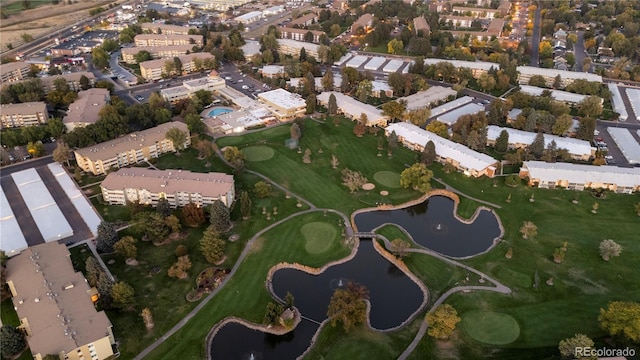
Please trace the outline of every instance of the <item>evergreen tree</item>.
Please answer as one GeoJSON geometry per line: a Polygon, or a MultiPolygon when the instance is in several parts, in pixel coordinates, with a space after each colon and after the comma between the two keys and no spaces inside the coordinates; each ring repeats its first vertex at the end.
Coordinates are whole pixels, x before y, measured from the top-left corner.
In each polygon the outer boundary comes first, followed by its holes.
{"type": "Polygon", "coordinates": [[[535,158],[539,158],[543,155],[545,147],[544,137],[543,133],[537,133],[537,134],[533,142],[529,145],[528,150],[535,158]]]}
{"type": "Polygon", "coordinates": [[[435,149],[435,145],[432,140],[428,141],[424,148],[422,153],[421,154],[421,159],[422,163],[428,165],[432,164],[435,160],[437,155],[435,149]]]}
{"type": "Polygon", "coordinates": [[[509,135],[507,131],[506,130],[502,130],[499,135],[495,142],[495,150],[499,153],[505,153],[508,149],[509,135]]]}
{"type": "Polygon", "coordinates": [[[171,207],[168,200],[164,197],[161,197],[158,201],[156,207],[156,212],[164,217],[170,216],[171,212],[171,207]]]}
{"type": "Polygon", "coordinates": [[[205,231],[200,241],[200,248],[207,261],[211,263],[215,263],[221,260],[224,256],[225,245],[225,241],[219,237],[217,232],[213,226],[209,226],[205,231]]]}
{"type": "Polygon", "coordinates": [[[211,212],[210,221],[214,229],[218,232],[224,232],[228,230],[231,226],[230,215],[229,209],[219,199],[213,202],[211,208],[211,212]]]}
{"type": "Polygon", "coordinates": [[[306,114],[312,114],[314,113],[316,109],[316,105],[317,99],[315,94],[313,93],[307,97],[305,101],[306,103],[306,114]]]}
{"type": "Polygon", "coordinates": [[[290,128],[290,135],[293,140],[297,141],[300,139],[301,135],[301,130],[298,124],[297,123],[293,123],[290,128]]]}
{"type": "Polygon", "coordinates": [[[247,191],[243,191],[241,194],[240,198],[241,212],[243,219],[247,219],[251,216],[252,206],[252,202],[247,191]]]}
{"type": "Polygon", "coordinates": [[[337,113],[337,101],[335,96],[332,92],[331,94],[328,101],[328,109],[329,115],[336,115],[337,113]]]}
{"type": "Polygon", "coordinates": [[[98,261],[92,256],[86,259],[85,268],[86,278],[90,286],[95,287],[97,286],[100,276],[103,271],[98,261]]]}
{"type": "Polygon", "coordinates": [[[100,252],[104,253],[108,253],[113,252],[113,246],[117,240],[117,233],[114,227],[110,222],[102,221],[99,225],[97,231],[98,233],[96,239],[96,249],[100,252]]]}
{"type": "Polygon", "coordinates": [[[19,353],[24,349],[26,345],[23,333],[21,331],[10,325],[3,325],[0,329],[0,348],[3,356],[10,358],[19,353]]]}

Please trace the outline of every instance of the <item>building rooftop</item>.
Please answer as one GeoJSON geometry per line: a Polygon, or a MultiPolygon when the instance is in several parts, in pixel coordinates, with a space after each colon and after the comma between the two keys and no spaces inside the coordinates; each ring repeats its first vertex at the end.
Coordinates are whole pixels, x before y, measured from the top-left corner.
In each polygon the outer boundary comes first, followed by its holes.
{"type": "Polygon", "coordinates": [[[246,40],[245,44],[241,48],[243,51],[244,55],[249,57],[255,55],[259,54],[261,46],[259,42],[258,41],[246,40]]]}
{"type": "Polygon", "coordinates": [[[292,27],[295,25],[299,25],[304,24],[317,18],[317,15],[313,13],[309,13],[291,21],[291,22],[287,24],[287,27],[292,27]]]}
{"type": "Polygon", "coordinates": [[[205,197],[211,197],[215,198],[226,194],[233,189],[234,183],[233,175],[212,172],[208,173],[199,173],[183,170],[158,170],[133,167],[131,168],[123,168],[109,174],[101,184],[101,187],[111,190],[119,190],[128,188],[145,189],[153,193],[198,193],[205,197]]]}
{"type": "Polygon", "coordinates": [[[94,161],[110,159],[123,152],[134,149],[138,149],[143,147],[150,146],[165,139],[166,132],[172,128],[176,128],[188,133],[188,129],[185,123],[173,121],[156,126],[156,127],[125,135],[116,139],[75,150],[75,152],[94,161]]]}
{"type": "Polygon", "coordinates": [[[416,31],[424,30],[429,31],[430,29],[430,27],[428,23],[424,17],[422,16],[421,16],[413,19],[414,26],[416,31]]]}
{"type": "Polygon", "coordinates": [[[461,167],[479,172],[487,168],[496,164],[497,160],[489,156],[473,150],[463,145],[441,137],[412,124],[404,122],[392,124],[386,127],[385,131],[390,133],[394,131],[398,137],[404,138],[408,143],[417,144],[423,147],[430,141],[434,143],[437,155],[443,158],[449,158],[459,162],[461,167]]]}
{"type": "Polygon", "coordinates": [[[437,107],[431,109],[431,117],[436,117],[447,112],[464,105],[470,103],[474,99],[469,96],[464,96],[449,102],[443,104],[437,107]]]}
{"type": "Polygon", "coordinates": [[[160,29],[164,33],[168,31],[176,33],[182,33],[187,34],[190,29],[196,29],[194,28],[188,27],[170,24],[156,23],[141,23],[140,26],[143,30],[149,30],[154,32],[160,29]]]}
{"type": "Polygon", "coordinates": [[[607,131],[611,136],[614,141],[624,156],[630,164],[640,164],[640,145],[633,136],[629,129],[623,128],[611,127],[607,127],[607,131]]]}
{"type": "Polygon", "coordinates": [[[556,78],[555,77],[560,74],[561,79],[573,79],[571,80],[579,79],[583,79],[589,81],[602,82],[602,77],[598,75],[589,73],[568,71],[564,70],[551,69],[526,66],[518,66],[517,71],[521,74],[530,76],[537,75],[556,78]]]}
{"type": "Polygon", "coordinates": [[[317,44],[307,42],[299,41],[288,39],[277,39],[278,43],[281,47],[283,46],[296,49],[300,49],[305,48],[308,54],[309,51],[317,53],[318,49],[319,49],[319,45],[317,44]]]}
{"type": "Polygon", "coordinates": [[[261,73],[267,75],[273,75],[284,74],[284,66],[280,65],[264,65],[260,70],[261,73]]]}
{"type": "MultiPolygon", "coordinates": [[[[583,95],[560,90],[548,89],[534,86],[526,85],[520,85],[520,91],[530,95],[539,96],[546,90],[551,92],[551,96],[553,99],[562,102],[579,103],[590,96],[588,95],[583,95]]],[[[600,97],[601,102],[604,100],[600,97]]]]}
{"type": "Polygon", "coordinates": [[[150,53],[169,51],[182,52],[191,51],[193,47],[190,43],[185,45],[177,45],[155,46],[148,46],[132,47],[128,47],[121,49],[122,53],[125,54],[135,55],[141,51],[147,51],[150,53]]]}
{"type": "Polygon", "coordinates": [[[134,41],[141,40],[147,40],[157,39],[159,40],[166,39],[181,40],[179,39],[186,40],[193,39],[197,42],[203,42],[203,35],[196,35],[174,34],[139,34],[135,36],[134,41]]]}
{"type": "MultiPolygon", "coordinates": [[[[207,53],[202,52],[200,53],[193,53],[184,55],[176,56],[181,60],[182,64],[188,63],[197,58],[204,60],[205,59],[213,58],[214,55],[207,53]]],[[[164,66],[168,59],[154,59],[156,60],[151,60],[140,63],[140,67],[143,67],[149,69],[164,67],[164,66]]]]}
{"type": "Polygon", "coordinates": [[[69,109],[66,116],[62,119],[65,124],[79,123],[93,124],[99,120],[100,116],[99,114],[101,109],[106,105],[110,97],[108,89],[98,88],[94,88],[78,92],[78,98],[73,103],[69,105],[69,109]]]}
{"type": "Polygon", "coordinates": [[[406,101],[406,110],[409,111],[419,109],[430,106],[432,104],[446,99],[450,96],[455,96],[457,92],[447,87],[433,86],[428,89],[421,91],[406,97],[399,98],[398,100],[402,100],[406,101]]]}
{"type": "Polygon", "coordinates": [[[2,115],[11,115],[15,114],[20,115],[29,115],[33,114],[37,112],[46,113],[46,102],[25,102],[27,103],[5,104],[1,104],[1,111],[2,115]]]}
{"type": "Polygon", "coordinates": [[[469,115],[474,114],[485,111],[484,106],[479,104],[473,103],[469,103],[460,107],[445,113],[441,115],[437,116],[437,120],[446,124],[450,126],[457,122],[459,118],[465,115],[469,115]]]}
{"type": "Polygon", "coordinates": [[[30,247],[7,262],[7,279],[15,287],[16,295],[12,300],[19,317],[27,320],[32,335],[28,337],[32,354],[58,354],[63,351],[69,352],[81,346],[86,345],[110,335],[109,330],[112,326],[104,311],[97,311],[90,297],[88,284],[82,274],[74,271],[67,246],[54,242],[30,247]]]}
{"type": "Polygon", "coordinates": [[[28,247],[26,240],[22,231],[13,212],[9,202],[2,188],[0,186],[0,237],[2,240],[0,243],[0,249],[4,251],[9,256],[15,255],[22,250],[28,247]]]}
{"type": "Polygon", "coordinates": [[[0,74],[3,74],[17,70],[27,67],[27,69],[30,65],[24,62],[11,62],[3,64],[0,68],[0,74]]]}
{"type": "Polygon", "coordinates": [[[360,119],[362,113],[366,115],[369,123],[376,123],[380,118],[388,118],[382,114],[382,111],[371,105],[363,103],[342,93],[330,91],[328,92],[323,92],[317,96],[318,100],[324,103],[328,103],[331,93],[336,97],[336,103],[338,107],[344,113],[355,119],[360,119]]]}
{"type": "MultiPolygon", "coordinates": [[[[590,156],[592,153],[592,148],[589,142],[583,140],[558,136],[549,134],[544,134],[545,149],[554,140],[558,149],[564,149],[568,150],[570,154],[584,156],[590,156]]],[[[520,130],[511,128],[489,125],[487,129],[487,140],[496,140],[502,131],[505,130],[509,133],[509,144],[531,144],[537,135],[537,133],[520,130]]]]}
{"type": "Polygon", "coordinates": [[[237,21],[243,21],[250,20],[256,17],[260,17],[262,16],[262,12],[260,11],[253,11],[239,16],[234,19],[237,21]]]}
{"type": "Polygon", "coordinates": [[[446,59],[428,58],[424,60],[424,65],[434,65],[441,62],[446,62],[451,63],[454,67],[459,68],[467,68],[488,71],[493,67],[495,69],[499,69],[500,65],[492,62],[474,61],[452,60],[446,59]]]}
{"type": "Polygon", "coordinates": [[[295,109],[306,106],[306,101],[300,95],[291,93],[283,89],[280,88],[258,94],[258,98],[264,100],[277,106],[284,109],[295,109]]]}
{"type": "Polygon", "coordinates": [[[366,28],[371,21],[373,20],[374,16],[374,15],[370,13],[366,13],[362,15],[352,24],[351,28],[355,30],[359,27],[366,28]]]}
{"type": "Polygon", "coordinates": [[[640,168],[627,168],[611,166],[600,166],[564,163],[549,163],[541,161],[524,161],[523,168],[528,170],[530,179],[538,179],[542,182],[554,182],[560,180],[565,180],[571,183],[579,184],[592,183],[614,184],[627,187],[636,187],[640,186],[640,168]]]}

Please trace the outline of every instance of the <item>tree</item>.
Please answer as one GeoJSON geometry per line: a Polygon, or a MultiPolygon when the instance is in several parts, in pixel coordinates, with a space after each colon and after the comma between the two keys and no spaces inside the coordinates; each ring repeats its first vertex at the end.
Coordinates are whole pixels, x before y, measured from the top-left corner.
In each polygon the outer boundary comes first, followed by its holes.
{"type": "Polygon", "coordinates": [[[96,249],[100,252],[105,253],[109,253],[113,252],[113,246],[117,240],[117,233],[113,225],[108,222],[102,221],[99,225],[97,230],[96,243],[96,249]]]}
{"type": "Polygon", "coordinates": [[[116,254],[124,257],[127,259],[135,259],[137,255],[137,249],[136,244],[137,240],[131,236],[125,236],[116,242],[113,246],[114,250],[116,254]]]}
{"type": "Polygon", "coordinates": [[[154,326],[154,323],[152,313],[150,309],[148,308],[144,308],[141,313],[141,316],[147,330],[151,330],[154,326]]]}
{"type": "Polygon", "coordinates": [[[109,67],[109,61],[110,57],[109,54],[101,47],[99,46],[92,49],[92,57],[93,65],[100,70],[105,69],[109,67]]]}
{"type": "Polygon", "coordinates": [[[177,233],[181,230],[181,226],[180,221],[175,215],[170,215],[164,218],[164,225],[169,228],[171,233],[177,233]]]}
{"type": "Polygon", "coordinates": [[[305,100],[306,106],[306,114],[312,114],[316,111],[316,107],[317,99],[315,93],[311,93],[305,100]]]}
{"type": "Polygon", "coordinates": [[[486,92],[491,92],[496,86],[496,82],[495,77],[487,73],[483,73],[479,78],[478,80],[478,84],[483,91],[486,92]]]}
{"type": "Polygon", "coordinates": [[[427,331],[428,335],[438,339],[447,339],[453,332],[457,324],[462,319],[457,315],[457,311],[449,304],[442,304],[432,312],[429,312],[426,317],[426,320],[429,325],[427,331]]]}
{"type": "Polygon", "coordinates": [[[241,208],[240,208],[242,216],[244,220],[248,219],[251,215],[252,209],[252,202],[247,191],[243,191],[240,196],[240,204],[241,208]]]}
{"type": "Polygon", "coordinates": [[[327,313],[328,317],[333,327],[339,322],[342,323],[344,329],[347,333],[355,326],[365,322],[366,318],[366,304],[365,300],[368,299],[368,290],[362,285],[350,281],[347,285],[346,289],[339,288],[335,290],[331,298],[327,313]]]}
{"type": "Polygon", "coordinates": [[[497,98],[491,102],[489,106],[489,110],[487,116],[488,123],[492,125],[504,126],[506,123],[507,108],[505,103],[501,99],[497,98]]]}
{"type": "Polygon", "coordinates": [[[533,222],[529,221],[525,221],[521,227],[520,230],[523,239],[527,239],[536,235],[537,235],[537,227],[533,222]]]}
{"type": "Polygon", "coordinates": [[[383,115],[387,116],[393,120],[398,120],[403,118],[406,107],[406,103],[401,102],[397,101],[390,101],[382,105],[383,115]]]}
{"type": "Polygon", "coordinates": [[[142,212],[135,215],[134,219],[136,232],[137,231],[143,234],[142,241],[151,241],[155,242],[162,241],[169,234],[169,230],[166,225],[164,217],[156,212],[142,212]]]}
{"type": "Polygon", "coordinates": [[[444,123],[436,120],[432,120],[425,128],[426,130],[446,139],[449,139],[449,131],[448,126],[444,123]]]}
{"type": "Polygon", "coordinates": [[[392,131],[387,138],[387,148],[388,156],[392,156],[393,149],[397,148],[399,140],[397,134],[393,131],[392,131]]]}
{"type": "MultiPolygon", "coordinates": [[[[355,125],[353,129],[353,133],[358,137],[362,137],[366,131],[366,128],[363,122],[362,121],[358,121],[355,125]]],[[[361,115],[365,115],[364,116],[366,119],[366,114],[362,113],[361,115]]]]}
{"type": "Polygon", "coordinates": [[[538,132],[532,143],[528,146],[528,150],[531,154],[537,158],[539,158],[543,155],[545,147],[544,137],[544,133],[538,132]]]}
{"type": "Polygon", "coordinates": [[[552,126],[552,131],[551,129],[552,134],[560,136],[564,134],[571,128],[573,121],[571,115],[567,114],[562,114],[556,118],[556,120],[552,126]]]}
{"type": "Polygon", "coordinates": [[[92,256],[86,259],[85,268],[86,278],[90,286],[94,287],[97,286],[100,275],[104,272],[99,263],[94,256],[92,256]]]}
{"type": "Polygon", "coordinates": [[[428,169],[424,163],[417,163],[402,171],[400,179],[400,183],[404,188],[408,188],[425,193],[429,192],[431,188],[430,181],[433,175],[432,171],[428,169]]]}
{"type": "Polygon", "coordinates": [[[96,286],[99,294],[99,303],[101,307],[105,309],[109,309],[113,307],[114,299],[113,301],[112,290],[114,283],[112,279],[104,271],[100,271],[96,286]]]}
{"type": "Polygon", "coordinates": [[[303,163],[307,164],[311,163],[311,150],[308,148],[307,148],[304,153],[303,156],[303,163]]]}
{"type": "Polygon", "coordinates": [[[200,248],[207,261],[211,263],[216,263],[222,260],[224,256],[225,245],[225,241],[219,237],[218,233],[213,226],[209,226],[204,232],[202,237],[200,241],[200,248]]]}
{"type": "Polygon", "coordinates": [[[188,250],[186,246],[182,244],[179,244],[174,251],[174,254],[178,257],[180,257],[188,254],[188,250]]]}
{"type": "Polygon", "coordinates": [[[342,170],[342,179],[343,183],[350,191],[352,193],[356,191],[363,185],[369,181],[361,172],[352,170],[346,168],[342,170]]]}
{"type": "Polygon", "coordinates": [[[241,150],[234,146],[227,146],[224,151],[223,154],[224,159],[228,162],[237,170],[244,168],[245,156],[241,150]]]}
{"type": "Polygon", "coordinates": [[[231,226],[230,214],[229,209],[223,202],[219,200],[215,200],[211,206],[211,210],[210,221],[214,229],[218,232],[223,232],[228,230],[231,226]]]}
{"type": "Polygon", "coordinates": [[[598,320],[602,329],[606,331],[612,336],[620,336],[627,340],[638,342],[640,341],[640,303],[634,302],[612,301],[614,302],[609,302],[607,309],[600,309],[600,313],[598,320]]]}
{"type": "Polygon", "coordinates": [[[256,197],[261,198],[265,198],[271,196],[272,189],[271,184],[267,183],[263,181],[259,181],[254,185],[254,189],[253,191],[256,197]]]}
{"type": "Polygon", "coordinates": [[[267,309],[265,315],[263,319],[263,323],[269,325],[273,325],[277,323],[281,313],[282,313],[284,309],[280,303],[269,302],[267,305],[267,309]]]}
{"type": "Polygon", "coordinates": [[[120,308],[126,308],[132,305],[134,301],[135,292],[134,288],[130,285],[122,281],[114,283],[111,290],[111,294],[115,305],[120,308]]]}
{"type": "Polygon", "coordinates": [[[582,360],[591,359],[595,359],[595,357],[587,356],[577,357],[576,348],[583,348],[588,347],[592,348],[594,345],[594,341],[587,336],[583,334],[576,334],[572,337],[560,341],[558,348],[560,353],[564,358],[571,359],[578,359],[582,360]]]}
{"type": "Polygon", "coordinates": [[[292,294],[289,292],[287,292],[285,296],[285,307],[288,309],[293,310],[295,300],[293,294],[292,294]]]}
{"type": "Polygon", "coordinates": [[[496,152],[500,153],[504,153],[508,150],[509,140],[509,135],[507,131],[506,130],[502,130],[497,138],[495,142],[494,149],[495,147],[496,152]]]}
{"type": "Polygon", "coordinates": [[[372,92],[373,86],[372,87],[372,82],[369,80],[362,80],[358,85],[356,92],[356,96],[360,102],[366,103],[368,99],[372,92]]]}
{"type": "Polygon", "coordinates": [[[578,110],[579,115],[587,117],[596,118],[601,115],[603,111],[603,107],[601,102],[601,98],[597,96],[590,96],[582,100],[578,105],[579,112],[578,110]]]}
{"type": "Polygon", "coordinates": [[[9,325],[3,325],[0,329],[0,349],[3,356],[10,358],[18,354],[26,347],[26,343],[24,338],[24,334],[13,326],[9,325]]]}
{"type": "Polygon", "coordinates": [[[204,209],[201,207],[193,203],[189,203],[182,208],[182,216],[186,225],[192,227],[197,227],[205,222],[204,209]]]}
{"type": "Polygon", "coordinates": [[[599,246],[599,251],[600,255],[605,261],[609,261],[610,258],[614,257],[618,257],[623,249],[621,245],[610,239],[606,239],[601,242],[599,246]]]}
{"type": "Polygon", "coordinates": [[[399,40],[395,38],[388,42],[387,46],[387,50],[389,54],[400,54],[403,52],[404,48],[404,44],[402,40],[399,40]]]}
{"type": "Polygon", "coordinates": [[[321,81],[323,91],[333,91],[334,89],[334,77],[333,73],[329,68],[325,73],[321,81]]]}
{"type": "Polygon", "coordinates": [[[165,137],[173,143],[173,147],[179,152],[181,150],[185,148],[185,145],[187,141],[187,134],[181,130],[177,128],[171,128],[166,132],[165,137]]]}
{"type": "Polygon", "coordinates": [[[332,92],[330,96],[329,95],[328,106],[328,113],[333,116],[337,114],[337,109],[338,111],[337,105],[337,101],[335,96],[332,92]]]}
{"type": "Polygon", "coordinates": [[[407,255],[407,251],[411,246],[411,244],[399,238],[392,240],[391,244],[393,248],[392,250],[395,255],[399,258],[401,259],[407,255]]]}
{"type": "Polygon", "coordinates": [[[421,154],[421,160],[425,165],[429,165],[433,163],[436,159],[437,156],[434,142],[430,140],[425,145],[425,146],[421,154]]]}
{"type": "Polygon", "coordinates": [[[589,117],[584,117],[579,120],[579,125],[577,131],[576,137],[583,140],[587,141],[591,141],[593,137],[594,132],[596,128],[596,122],[595,118],[589,117]]]}
{"type": "Polygon", "coordinates": [[[43,144],[41,140],[36,142],[28,142],[27,147],[26,145],[27,151],[28,153],[34,157],[38,157],[44,154],[45,153],[45,149],[43,144]]]}
{"type": "Polygon", "coordinates": [[[168,270],[168,276],[173,278],[184,279],[188,277],[187,271],[193,266],[190,260],[188,255],[185,255],[178,257],[177,262],[172,265],[168,270]]]}
{"type": "Polygon", "coordinates": [[[67,166],[70,166],[69,161],[71,157],[71,150],[67,144],[63,142],[58,142],[53,152],[53,157],[54,161],[59,162],[59,163],[66,162],[67,166]]]}
{"type": "Polygon", "coordinates": [[[404,112],[404,120],[409,122],[417,126],[422,126],[430,116],[431,110],[427,107],[422,108],[404,112]]]}
{"type": "Polygon", "coordinates": [[[156,212],[164,217],[170,216],[171,212],[171,207],[169,201],[164,197],[160,197],[157,202],[156,205],[156,212]]]}
{"type": "Polygon", "coordinates": [[[298,124],[297,123],[293,123],[290,128],[290,133],[291,139],[297,141],[300,139],[301,135],[301,130],[298,124]]]}

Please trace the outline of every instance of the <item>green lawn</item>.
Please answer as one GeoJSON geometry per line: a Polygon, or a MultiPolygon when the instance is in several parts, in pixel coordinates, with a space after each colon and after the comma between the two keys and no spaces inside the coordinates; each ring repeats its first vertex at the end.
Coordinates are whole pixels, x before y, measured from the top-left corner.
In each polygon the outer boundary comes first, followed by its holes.
{"type": "MultiPolygon", "coordinates": [[[[7,16],[17,14],[21,12],[25,11],[22,1],[1,1],[0,6],[2,7],[3,11],[7,16]]],[[[48,5],[53,2],[50,0],[30,0],[30,10],[43,5],[48,5]]]]}
{"type": "Polygon", "coordinates": [[[507,314],[490,311],[471,311],[462,315],[461,325],[465,332],[474,339],[480,342],[491,345],[503,345],[511,343],[519,337],[520,333],[520,329],[518,323],[514,318],[507,314]]]}
{"type": "Polygon", "coordinates": [[[346,168],[361,171],[371,182],[377,172],[384,171],[398,174],[405,169],[405,164],[413,164],[416,158],[415,154],[404,148],[395,149],[392,158],[387,158],[385,149],[383,156],[377,157],[378,137],[368,134],[358,139],[353,133],[353,122],[344,119],[338,127],[328,123],[322,124],[309,120],[304,123],[300,143],[301,153],[286,148],[283,143],[289,136],[289,127],[285,125],[264,131],[242,135],[242,142],[234,137],[226,137],[218,140],[219,147],[233,145],[241,148],[248,147],[253,155],[254,144],[271,147],[274,151],[273,157],[262,161],[247,161],[247,168],[259,172],[322,208],[333,208],[349,214],[356,209],[375,205],[380,202],[398,204],[420,196],[416,191],[398,188],[395,183],[390,188],[381,183],[372,191],[358,191],[352,194],[345,186],[341,185],[341,169],[346,168]],[[311,149],[311,164],[301,162],[305,149],[311,149]],[[338,169],[331,169],[331,155],[335,155],[340,163],[338,169]],[[383,189],[389,192],[389,196],[383,196],[378,193],[383,189]]]}

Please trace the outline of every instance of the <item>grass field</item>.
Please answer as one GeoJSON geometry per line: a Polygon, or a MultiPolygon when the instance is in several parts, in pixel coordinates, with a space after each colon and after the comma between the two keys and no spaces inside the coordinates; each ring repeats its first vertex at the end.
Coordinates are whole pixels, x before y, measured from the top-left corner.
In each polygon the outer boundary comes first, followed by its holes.
{"type": "Polygon", "coordinates": [[[267,146],[250,146],[242,150],[245,156],[247,161],[254,162],[264,161],[270,159],[274,156],[274,152],[272,148],[267,146]]]}
{"type": "Polygon", "coordinates": [[[490,311],[471,311],[463,314],[461,324],[466,333],[475,340],[490,345],[505,345],[513,342],[520,336],[520,329],[516,320],[511,316],[507,314],[490,311]]]}
{"type": "Polygon", "coordinates": [[[400,181],[400,174],[398,173],[387,171],[377,171],[373,176],[374,180],[381,185],[391,188],[401,188],[400,181]]]}
{"type": "Polygon", "coordinates": [[[339,233],[335,226],[326,222],[314,222],[303,225],[300,230],[305,240],[305,250],[311,254],[317,254],[322,253],[328,250],[336,240],[339,233]]]}

